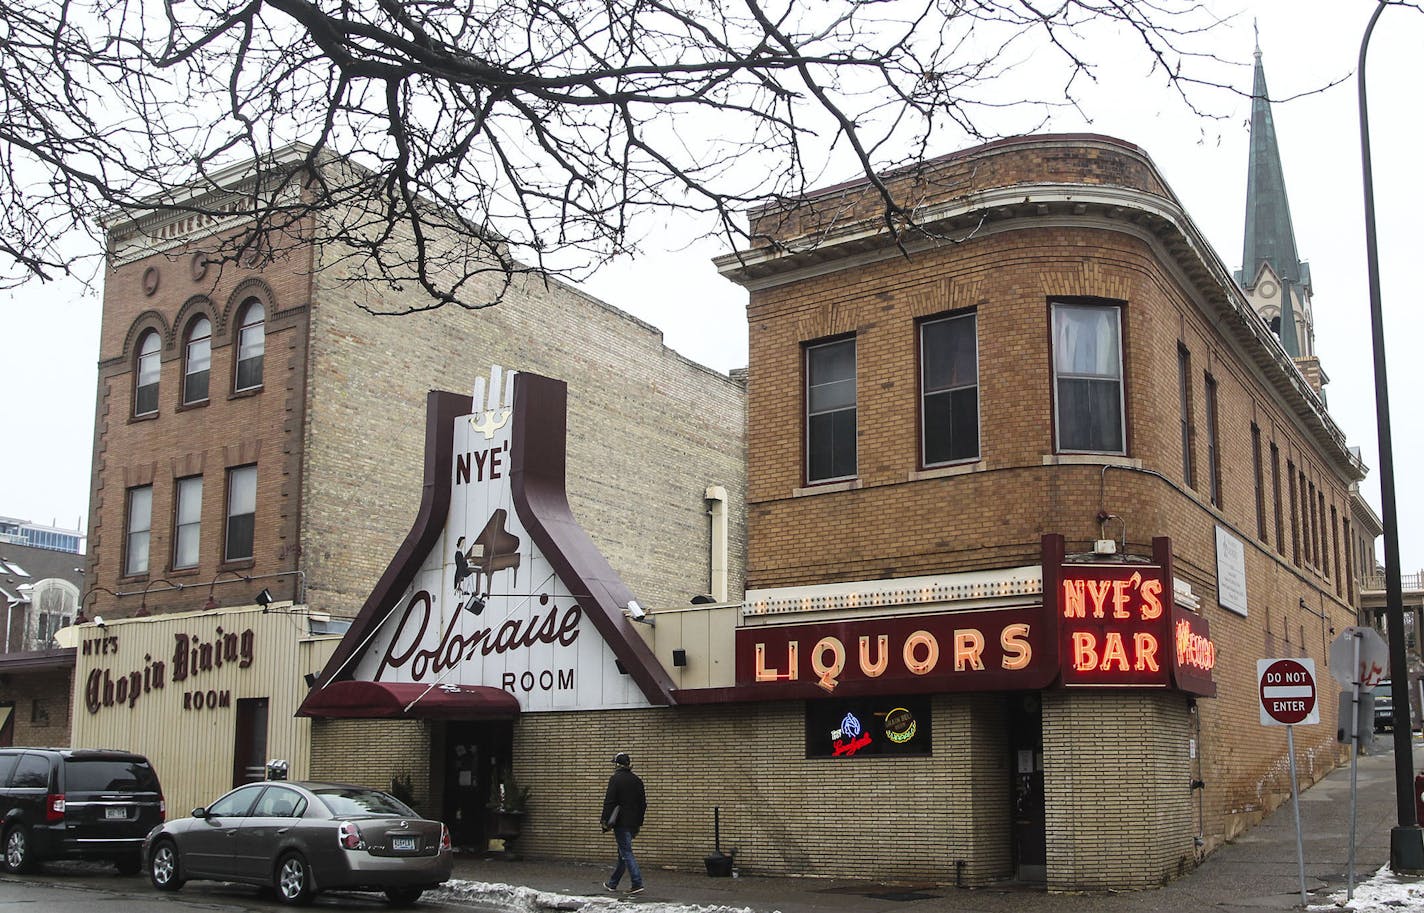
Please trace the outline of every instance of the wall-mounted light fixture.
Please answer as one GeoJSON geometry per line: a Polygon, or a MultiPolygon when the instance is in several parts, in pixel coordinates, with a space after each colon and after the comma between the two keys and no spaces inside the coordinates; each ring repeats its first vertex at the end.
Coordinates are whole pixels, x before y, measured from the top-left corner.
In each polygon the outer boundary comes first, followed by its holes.
{"type": "Polygon", "coordinates": [[[151,580],[146,584],[142,593],[140,606],[138,610],[135,614],[135,617],[147,617],[151,613],[147,610],[146,603],[146,597],[156,583],[166,584],[165,590],[171,590],[182,591],[186,586],[181,583],[176,583],[166,578],[159,577],[151,580]]]}
{"type": "Polygon", "coordinates": [[[202,608],[206,611],[211,611],[219,608],[219,604],[214,595],[214,589],[224,574],[232,574],[236,581],[250,582],[251,578],[236,571],[228,569],[219,571],[210,582],[208,595],[202,608]]]}
{"type": "Polygon", "coordinates": [[[80,599],[74,622],[76,624],[84,624],[88,621],[85,611],[85,605],[88,601],[90,597],[95,595],[101,591],[107,593],[119,599],[119,594],[108,588],[100,585],[96,585],[89,588],[80,599]]]}
{"type": "Polygon", "coordinates": [[[268,607],[274,602],[274,597],[267,588],[264,588],[255,596],[254,601],[261,607],[264,614],[268,611],[268,607]]]}
{"type": "Polygon", "coordinates": [[[673,665],[676,667],[683,667],[687,666],[688,662],[687,654],[685,649],[675,649],[672,653],[673,665]]]}

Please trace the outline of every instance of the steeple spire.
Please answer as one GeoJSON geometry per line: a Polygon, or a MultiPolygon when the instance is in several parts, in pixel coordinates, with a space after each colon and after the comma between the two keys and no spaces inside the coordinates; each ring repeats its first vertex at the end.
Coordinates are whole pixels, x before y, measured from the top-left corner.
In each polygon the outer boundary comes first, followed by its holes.
{"type": "Polygon", "coordinates": [[[1255,57],[1245,226],[1242,265],[1242,284],[1254,287],[1263,264],[1268,264],[1281,282],[1280,319],[1279,335],[1286,352],[1294,358],[1303,355],[1296,331],[1294,298],[1307,293],[1309,280],[1298,257],[1260,50],[1258,36],[1255,57]]]}

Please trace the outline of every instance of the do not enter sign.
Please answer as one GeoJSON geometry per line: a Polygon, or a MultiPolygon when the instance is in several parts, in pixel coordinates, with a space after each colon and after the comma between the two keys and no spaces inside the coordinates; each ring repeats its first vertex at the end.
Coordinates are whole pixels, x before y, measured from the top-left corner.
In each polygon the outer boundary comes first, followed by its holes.
{"type": "Polygon", "coordinates": [[[1315,668],[1313,659],[1283,659],[1258,659],[1258,673],[1260,696],[1260,720],[1262,725],[1315,724],[1319,722],[1319,711],[1316,699],[1315,668]]]}

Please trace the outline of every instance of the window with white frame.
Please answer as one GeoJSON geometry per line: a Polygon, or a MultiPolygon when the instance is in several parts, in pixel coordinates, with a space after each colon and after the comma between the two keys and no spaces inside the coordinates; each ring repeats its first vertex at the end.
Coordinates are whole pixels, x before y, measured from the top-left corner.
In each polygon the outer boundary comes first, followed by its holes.
{"type": "Polygon", "coordinates": [[[209,384],[211,361],[211,322],[205,317],[200,317],[191,323],[185,348],[184,367],[183,404],[192,404],[206,401],[209,397],[209,384]]]}
{"type": "Polygon", "coordinates": [[[149,569],[149,559],[152,511],[152,485],[129,488],[127,495],[127,514],[124,569],[125,576],[134,576],[146,574],[149,569]]]}
{"type": "Polygon", "coordinates": [[[857,473],[856,412],[857,403],[855,339],[851,338],[809,346],[806,350],[807,405],[807,482],[820,482],[854,477],[857,473]]]}
{"type": "Polygon", "coordinates": [[[979,458],[979,408],[977,362],[977,317],[973,312],[925,321],[920,326],[921,363],[922,465],[930,466],[979,458]]]}
{"type": "Polygon", "coordinates": [[[135,368],[133,415],[140,416],[155,414],[158,410],[159,383],[161,370],[160,343],[159,334],[155,331],[151,330],[144,333],[138,344],[138,353],[135,368]]]}
{"type": "Polygon", "coordinates": [[[173,568],[192,568],[199,564],[200,550],[201,509],[203,482],[201,475],[177,480],[175,493],[174,544],[173,568]]]}
{"type": "Polygon", "coordinates": [[[261,302],[252,299],[244,304],[237,339],[237,357],[234,390],[241,391],[263,386],[263,361],[265,349],[265,311],[261,302]]]}
{"type": "Polygon", "coordinates": [[[224,561],[246,560],[253,558],[256,498],[257,466],[250,465],[231,469],[228,473],[228,496],[224,552],[224,561]]]}
{"type": "Polygon", "coordinates": [[[1052,339],[1055,393],[1055,420],[1056,446],[1059,451],[1124,454],[1125,448],[1121,324],[1121,308],[1115,305],[1052,302],[1052,339]]]}

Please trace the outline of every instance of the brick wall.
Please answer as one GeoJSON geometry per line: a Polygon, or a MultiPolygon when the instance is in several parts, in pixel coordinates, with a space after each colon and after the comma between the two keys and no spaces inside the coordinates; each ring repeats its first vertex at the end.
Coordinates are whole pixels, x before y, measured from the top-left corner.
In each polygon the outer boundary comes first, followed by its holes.
{"type": "Polygon", "coordinates": [[[297,599],[340,614],[354,614],[408,530],[420,501],[425,395],[429,389],[465,390],[494,363],[564,379],[569,383],[569,490],[573,510],[641,600],[650,605],[680,604],[709,589],[709,528],[704,497],[707,485],[724,485],[730,498],[730,594],[741,593],[744,561],[744,386],[664,348],[660,331],[567,286],[525,277],[493,308],[473,312],[456,307],[398,317],[376,317],[361,309],[403,310],[426,305],[416,290],[347,282],[354,273],[336,254],[295,243],[258,271],[229,262],[195,269],[193,258],[215,242],[201,238],[120,265],[106,277],[91,506],[89,581],[126,594],[120,599],[98,591],[85,607],[90,616],[198,608],[211,590],[221,604],[247,603],[265,584],[278,599],[297,599]],[[226,468],[251,462],[259,465],[255,555],[249,562],[222,562],[226,468]],[[231,396],[236,307],[253,294],[268,308],[264,386],[258,394],[231,396]],[[172,569],[175,479],[200,473],[204,478],[201,564],[194,569],[172,569]],[[210,400],[201,407],[179,407],[186,328],[199,313],[213,320],[210,400]],[[154,486],[150,568],[147,575],[123,574],[127,489],[154,486]],[[159,412],[155,418],[132,419],[135,346],[145,329],[157,329],[163,341],[159,412]]]}
{"type": "Polygon", "coordinates": [[[199,609],[211,591],[221,605],[247,604],[266,585],[279,600],[297,597],[296,544],[300,470],[301,393],[306,375],[306,307],[309,300],[309,254],[297,249],[261,271],[218,262],[196,270],[194,261],[209,245],[200,240],[111,268],[105,277],[86,581],[127,595],[121,598],[97,590],[85,606],[88,616],[132,617],[144,606],[150,612],[199,609]],[[257,501],[253,559],[234,562],[223,561],[227,469],[249,463],[257,464],[257,501]],[[251,297],[262,302],[267,316],[262,387],[256,391],[234,393],[237,324],[240,305],[251,297]],[[175,480],[197,474],[203,478],[199,565],[188,569],[173,568],[175,480]],[[202,405],[181,405],[187,328],[201,314],[212,322],[209,399],[202,405]],[[128,488],[153,485],[149,567],[147,574],[127,575],[124,570],[128,488]],[[158,414],[134,419],[134,371],[140,337],[150,328],[159,332],[162,345],[158,414]],[[236,583],[242,575],[287,574],[252,585],[236,583]]]}
{"type": "MultiPolygon", "coordinates": [[[[1064,150],[1061,136],[1041,143],[1019,138],[1004,144],[993,143],[934,158],[880,175],[881,180],[896,201],[906,209],[921,215],[923,208],[961,198],[981,190],[1026,182],[1061,183],[1131,187],[1159,196],[1170,196],[1170,192],[1137,147],[1108,137],[1083,137],[1083,146],[1064,150]]],[[[753,236],[784,241],[819,233],[830,233],[860,221],[882,217],[886,199],[863,181],[855,181],[756,211],[753,215],[753,236]]]]}
{"type": "Polygon", "coordinates": [[[70,743],[70,707],[69,703],[70,669],[10,675],[8,682],[0,683],[0,705],[12,704],[13,724],[11,745],[32,747],[67,747],[70,743]]]}
{"type": "Polygon", "coordinates": [[[432,724],[419,720],[315,720],[312,729],[311,775],[314,779],[365,786],[390,792],[394,778],[408,780],[412,788],[412,807],[423,814],[438,819],[438,808],[432,795],[428,758],[431,752],[432,724]]]}
{"type": "Polygon", "coordinates": [[[1197,856],[1193,845],[1190,741],[1193,737],[1186,697],[1166,692],[1048,692],[1043,697],[1044,780],[1047,801],[1048,885],[1050,890],[1114,890],[1155,887],[1195,867],[1197,856]]]}
{"type": "Polygon", "coordinates": [[[732,599],[740,595],[746,544],[741,506],[744,488],[744,387],[665,348],[660,331],[598,300],[558,283],[523,277],[494,308],[470,312],[456,307],[398,317],[373,316],[362,309],[398,311],[420,302],[413,290],[344,285],[351,268],[329,251],[314,294],[312,368],[308,390],[302,537],[312,603],[354,613],[406,534],[419,506],[424,436],[424,399],[427,389],[465,391],[494,364],[558,378],[568,382],[568,492],[574,514],[641,601],[649,605],[685,605],[693,595],[708,592],[710,572],[705,488],[724,485],[730,498],[732,599]]]}
{"type": "Polygon", "coordinates": [[[628,750],[649,794],[649,818],[635,845],[642,866],[700,869],[713,848],[713,808],[721,808],[721,846],[725,853],[735,848],[738,868],[753,873],[868,877],[981,885],[1009,874],[1007,737],[1001,700],[996,696],[943,696],[933,699],[933,755],[924,757],[806,758],[803,703],[770,703],[632,711],[524,715],[515,725],[514,766],[520,783],[531,787],[530,812],[519,847],[529,855],[612,861],[612,837],[599,833],[598,820],[613,753],[628,750]]]}

